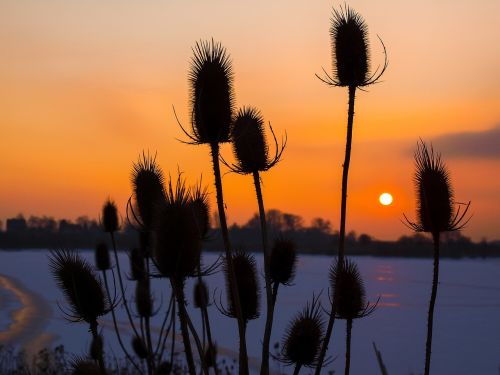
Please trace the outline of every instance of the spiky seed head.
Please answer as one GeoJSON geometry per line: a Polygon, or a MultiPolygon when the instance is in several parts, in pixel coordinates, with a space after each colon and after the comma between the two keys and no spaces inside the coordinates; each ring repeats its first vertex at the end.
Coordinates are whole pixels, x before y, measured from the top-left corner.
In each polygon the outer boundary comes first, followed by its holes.
{"type": "Polygon", "coordinates": [[[436,233],[450,230],[453,225],[453,194],[449,179],[449,174],[440,154],[435,154],[432,148],[429,150],[424,142],[418,144],[415,156],[416,170],[415,177],[415,181],[417,193],[417,216],[423,232],[427,232],[436,233]]]}
{"type": "Polygon", "coordinates": [[[150,282],[147,277],[141,279],[137,281],[136,285],[135,298],[137,312],[140,317],[151,317],[153,313],[153,301],[150,290],[150,282]]]}
{"type": "Polygon", "coordinates": [[[97,360],[102,357],[103,353],[103,340],[101,335],[97,335],[96,337],[93,337],[90,347],[89,352],[90,356],[92,359],[97,360]]]}
{"type": "Polygon", "coordinates": [[[108,312],[110,307],[100,280],[93,270],[91,265],[74,251],[64,250],[56,250],[51,252],[49,259],[51,271],[59,287],[65,296],[70,306],[70,314],[68,314],[68,318],[73,321],[84,321],[90,323],[94,323],[98,317],[104,315],[108,312]]]}
{"type": "Polygon", "coordinates": [[[324,327],[324,323],[319,310],[319,304],[314,298],[311,304],[307,304],[305,309],[294,318],[287,328],[282,347],[282,361],[287,364],[291,365],[293,364],[308,367],[312,367],[316,365],[318,355],[323,335],[324,327]]]}
{"type": "Polygon", "coordinates": [[[231,135],[234,155],[237,161],[239,170],[243,173],[250,173],[267,170],[269,162],[268,150],[264,130],[264,120],[261,114],[256,108],[250,107],[244,107],[239,110],[233,123],[231,135]]]}
{"type": "Polygon", "coordinates": [[[146,359],[148,355],[148,351],[144,342],[141,337],[135,336],[134,336],[132,340],[132,347],[134,351],[135,354],[141,359],[146,359]]]}
{"type": "Polygon", "coordinates": [[[119,222],[117,209],[116,204],[112,200],[108,199],[103,206],[102,211],[102,225],[105,232],[113,233],[119,229],[119,222]]]}
{"type": "MultiPolygon", "coordinates": [[[[258,318],[260,314],[260,291],[257,278],[256,262],[254,256],[238,249],[232,256],[232,259],[237,288],[238,288],[242,317],[245,322],[258,318]]],[[[228,292],[228,315],[236,319],[236,305],[232,293],[228,292]]],[[[229,284],[229,271],[226,261],[224,269],[226,276],[227,288],[226,290],[230,291],[231,287],[229,284]]]]}
{"type": "Polygon", "coordinates": [[[142,253],[140,249],[136,248],[133,248],[130,253],[129,256],[131,273],[130,278],[136,281],[144,279],[146,276],[145,260],[142,253]]]}
{"type": "Polygon", "coordinates": [[[369,51],[368,44],[367,27],[361,15],[356,12],[347,6],[338,10],[334,9],[332,15],[330,32],[332,43],[333,75],[339,86],[364,86],[369,80],[369,51]]]}
{"type": "Polygon", "coordinates": [[[155,375],[167,375],[171,374],[172,370],[172,364],[168,361],[163,361],[157,366],[155,371],[155,375]]]}
{"type": "Polygon", "coordinates": [[[197,226],[195,215],[192,208],[192,203],[189,192],[185,187],[185,183],[179,176],[175,189],[170,180],[165,202],[159,207],[153,228],[153,257],[160,273],[165,277],[174,278],[178,281],[181,281],[187,277],[193,275],[199,263],[201,251],[201,238],[197,226]]]}
{"type": "Polygon", "coordinates": [[[104,271],[110,269],[111,265],[110,261],[109,250],[107,244],[103,242],[101,242],[96,246],[95,251],[95,260],[96,268],[101,271],[104,271]]]}
{"type": "Polygon", "coordinates": [[[194,55],[191,61],[191,68],[189,74],[191,105],[193,138],[199,143],[205,143],[212,144],[228,142],[233,110],[233,94],[232,83],[233,79],[231,62],[225,48],[219,43],[212,41],[198,41],[193,48],[194,55]]]}
{"type": "Polygon", "coordinates": [[[367,309],[366,293],[362,279],[357,266],[353,261],[344,258],[343,262],[335,261],[330,270],[330,281],[335,307],[335,313],[337,318],[351,320],[365,316],[367,309]]]}
{"type": "Polygon", "coordinates": [[[203,241],[207,238],[210,227],[210,210],[208,200],[208,193],[206,188],[202,188],[200,184],[195,187],[192,194],[191,203],[196,223],[197,228],[200,234],[200,237],[203,241]]]}
{"type": "Polygon", "coordinates": [[[208,288],[205,282],[201,280],[195,283],[194,288],[193,294],[194,306],[196,308],[204,308],[208,306],[209,299],[209,295],[208,288]]]}
{"type": "Polygon", "coordinates": [[[204,364],[208,367],[206,368],[211,368],[211,367],[215,368],[217,361],[217,347],[214,343],[213,345],[208,345],[208,346],[205,351],[205,354],[204,359],[205,359],[204,364]]]}
{"type": "Polygon", "coordinates": [[[71,369],[72,367],[71,375],[101,375],[101,371],[99,367],[95,361],[82,358],[75,358],[71,363],[71,369]]]}
{"type": "Polygon", "coordinates": [[[278,237],[274,242],[270,255],[270,275],[272,283],[279,283],[287,285],[292,281],[295,275],[297,256],[295,243],[291,240],[284,237],[278,237]]]}
{"type": "Polygon", "coordinates": [[[154,213],[159,201],[164,200],[164,180],[163,173],[156,161],[156,156],[151,156],[144,153],[140,156],[138,162],[133,164],[132,177],[133,194],[139,217],[146,230],[151,230],[154,213]]]}

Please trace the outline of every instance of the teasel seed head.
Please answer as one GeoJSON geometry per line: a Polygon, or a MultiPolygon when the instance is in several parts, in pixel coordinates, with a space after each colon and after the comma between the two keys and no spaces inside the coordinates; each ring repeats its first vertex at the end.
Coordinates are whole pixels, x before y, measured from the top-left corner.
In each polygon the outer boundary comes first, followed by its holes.
{"type": "MultiPolygon", "coordinates": [[[[234,269],[234,274],[239,294],[242,316],[244,322],[258,318],[260,314],[260,291],[257,277],[256,262],[254,256],[238,249],[232,256],[232,260],[234,269]]],[[[228,309],[224,313],[228,316],[236,318],[236,305],[231,292],[231,287],[229,284],[229,270],[225,261],[224,271],[226,275],[226,287],[228,298],[228,309]]]]}
{"type": "Polygon", "coordinates": [[[208,201],[208,193],[206,187],[204,188],[201,187],[201,180],[200,184],[196,185],[192,192],[191,203],[194,215],[197,228],[200,234],[200,238],[203,240],[207,239],[210,228],[210,209],[208,201]]]}
{"type": "Polygon", "coordinates": [[[449,178],[449,173],[439,153],[435,153],[432,147],[428,148],[424,142],[420,141],[417,145],[415,156],[416,171],[414,179],[417,193],[417,222],[413,223],[405,217],[407,225],[417,232],[429,232],[435,235],[445,231],[453,231],[462,229],[467,223],[470,218],[465,218],[469,208],[470,202],[464,205],[465,208],[460,207],[455,213],[453,206],[453,192],[449,178]]]}
{"type": "Polygon", "coordinates": [[[138,162],[133,164],[132,177],[133,194],[138,215],[138,219],[142,225],[143,229],[147,231],[151,230],[155,210],[159,203],[163,200],[165,195],[164,188],[164,180],[163,173],[156,161],[156,154],[154,157],[144,153],[139,158],[138,162]]]}
{"type": "Polygon", "coordinates": [[[354,262],[345,258],[342,262],[335,261],[330,270],[330,284],[333,295],[333,299],[335,307],[335,314],[337,318],[342,319],[351,320],[361,318],[370,315],[374,310],[377,304],[370,304],[366,299],[365,287],[357,266],[354,262]]]}
{"type": "Polygon", "coordinates": [[[141,359],[146,359],[148,355],[148,351],[144,342],[141,337],[135,336],[132,340],[132,347],[134,351],[135,354],[141,359]]]}
{"type": "Polygon", "coordinates": [[[99,367],[95,361],[82,358],[76,358],[71,361],[71,369],[72,367],[71,375],[101,375],[101,371],[99,367]]]}
{"type": "Polygon", "coordinates": [[[179,175],[175,188],[170,180],[165,200],[158,210],[153,228],[153,257],[156,265],[162,276],[170,278],[174,278],[179,282],[183,281],[185,278],[194,274],[199,263],[201,251],[201,239],[199,231],[197,227],[196,216],[192,208],[192,203],[189,192],[186,187],[184,182],[179,175]]]}
{"type": "Polygon", "coordinates": [[[168,361],[163,361],[156,367],[155,371],[155,375],[170,375],[172,372],[172,364],[168,361]]]}
{"type": "Polygon", "coordinates": [[[293,279],[295,275],[297,256],[295,243],[291,240],[284,237],[279,237],[275,239],[270,255],[270,275],[272,283],[280,283],[285,285],[289,285],[293,279]]]}
{"type": "Polygon", "coordinates": [[[119,229],[119,222],[117,208],[115,203],[109,199],[108,199],[103,206],[102,211],[102,225],[105,232],[113,233],[119,229]]]}
{"type": "Polygon", "coordinates": [[[109,253],[109,249],[106,243],[102,242],[99,242],[95,249],[95,261],[96,267],[98,270],[103,271],[110,269],[111,265],[109,253]]]}
{"type": "Polygon", "coordinates": [[[200,280],[195,283],[193,295],[194,305],[195,308],[205,308],[208,306],[209,302],[209,293],[208,288],[205,282],[201,280],[200,280]]]}
{"type": "Polygon", "coordinates": [[[99,335],[95,337],[94,336],[91,343],[89,352],[90,356],[93,360],[98,360],[103,354],[103,340],[101,335],[99,335]]]}
{"type": "Polygon", "coordinates": [[[136,248],[133,248],[129,255],[131,273],[129,278],[136,281],[144,279],[146,276],[146,271],[145,260],[142,253],[140,249],[136,248]]]}
{"type": "Polygon", "coordinates": [[[93,270],[91,265],[74,251],[64,250],[55,250],[51,251],[49,260],[51,271],[59,287],[65,296],[70,306],[70,312],[66,314],[69,321],[84,321],[88,323],[95,323],[97,318],[109,312],[110,307],[110,303],[105,296],[106,295],[100,280],[93,270]]]}
{"type": "Polygon", "coordinates": [[[153,314],[153,300],[151,295],[150,286],[150,280],[146,277],[137,281],[136,285],[135,298],[137,312],[140,317],[151,317],[153,314]]]}
{"type": "Polygon", "coordinates": [[[217,361],[217,348],[216,344],[212,344],[214,345],[208,345],[208,346],[205,351],[205,359],[204,363],[207,368],[211,368],[211,367],[215,368],[217,361]]]}
{"type": "Polygon", "coordinates": [[[320,313],[320,308],[318,299],[313,296],[312,303],[306,305],[305,309],[294,318],[289,325],[286,331],[282,347],[282,351],[280,361],[289,365],[298,365],[308,367],[315,367],[324,333],[324,323],[320,313]]]}
{"type": "Polygon", "coordinates": [[[225,48],[220,43],[212,41],[198,41],[193,48],[194,55],[191,61],[191,68],[189,74],[189,78],[191,90],[192,135],[188,135],[195,144],[214,144],[228,142],[233,110],[233,78],[231,62],[225,48]]]}

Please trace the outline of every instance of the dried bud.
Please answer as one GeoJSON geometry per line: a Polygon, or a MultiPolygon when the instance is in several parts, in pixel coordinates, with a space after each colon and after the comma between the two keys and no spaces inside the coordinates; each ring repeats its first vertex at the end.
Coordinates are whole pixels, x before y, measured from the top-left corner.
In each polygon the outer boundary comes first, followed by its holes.
{"type": "Polygon", "coordinates": [[[129,255],[131,274],[131,279],[136,281],[144,279],[146,276],[145,260],[141,252],[138,248],[133,248],[129,255]]]}
{"type": "Polygon", "coordinates": [[[98,365],[93,361],[81,358],[77,358],[73,360],[71,364],[72,370],[71,374],[74,375],[101,375],[101,371],[98,365]]]}
{"type": "Polygon", "coordinates": [[[148,350],[144,342],[140,337],[136,336],[132,339],[132,347],[135,353],[140,359],[144,359],[148,357],[148,350]]]}
{"type": "Polygon", "coordinates": [[[119,229],[119,222],[116,204],[112,201],[108,199],[105,203],[102,209],[102,225],[105,232],[113,233],[119,229]]]}
{"type": "Polygon", "coordinates": [[[103,241],[96,246],[95,253],[95,260],[96,268],[101,271],[104,271],[110,269],[110,259],[108,246],[103,241]]]}
{"type": "Polygon", "coordinates": [[[155,371],[155,375],[170,375],[172,371],[172,364],[168,361],[163,361],[157,366],[155,371]]]}
{"type": "Polygon", "coordinates": [[[204,363],[207,368],[211,368],[211,367],[215,368],[217,361],[217,347],[214,343],[214,345],[209,345],[206,349],[204,359],[205,359],[205,363],[204,363]]]}
{"type": "Polygon", "coordinates": [[[208,306],[209,298],[208,288],[205,282],[201,281],[197,281],[195,285],[194,286],[194,297],[193,295],[194,303],[194,307],[197,308],[205,308],[208,306]]]}
{"type": "Polygon", "coordinates": [[[135,299],[137,312],[140,317],[151,317],[153,313],[153,302],[150,290],[150,282],[148,278],[144,278],[137,281],[136,286],[135,299]]]}
{"type": "Polygon", "coordinates": [[[270,254],[270,275],[272,283],[280,283],[288,286],[295,276],[295,271],[297,258],[296,251],[296,247],[294,242],[283,237],[278,237],[275,241],[270,254]]]}
{"type": "Polygon", "coordinates": [[[191,202],[197,229],[198,229],[200,237],[203,240],[207,238],[207,235],[210,228],[210,211],[208,201],[208,194],[206,188],[202,189],[200,184],[194,190],[192,195],[191,202]]]}
{"type": "Polygon", "coordinates": [[[93,339],[90,346],[89,352],[92,359],[97,360],[103,356],[103,340],[101,335],[96,336],[98,337],[93,337],[93,339]]]}
{"type": "Polygon", "coordinates": [[[232,71],[230,59],[222,45],[213,41],[198,41],[193,49],[194,55],[191,62],[191,69],[189,76],[191,87],[192,124],[193,138],[197,143],[205,143],[212,144],[228,142],[233,109],[232,71]]]}

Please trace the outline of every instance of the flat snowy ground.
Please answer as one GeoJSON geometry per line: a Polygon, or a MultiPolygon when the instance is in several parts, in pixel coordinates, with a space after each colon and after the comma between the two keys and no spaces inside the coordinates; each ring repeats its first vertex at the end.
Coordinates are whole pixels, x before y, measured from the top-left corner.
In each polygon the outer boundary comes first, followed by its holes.
{"type": "MultiPolygon", "coordinates": [[[[427,311],[432,277],[432,259],[403,259],[355,257],[366,285],[369,300],[374,301],[381,296],[379,306],[371,316],[354,322],[353,329],[351,374],[379,374],[372,346],[373,340],[381,351],[390,374],[417,374],[423,371],[427,311]]],[[[431,368],[434,374],[448,375],[498,374],[500,363],[500,259],[483,260],[441,260],[440,279],[435,315],[434,336],[431,368]]],[[[68,323],[57,305],[57,300],[64,306],[65,302],[49,272],[47,251],[0,251],[0,343],[22,344],[32,351],[47,345],[64,344],[68,351],[78,354],[85,353],[91,340],[85,323],[68,323]]],[[[322,293],[321,299],[327,306],[328,274],[331,258],[323,256],[300,256],[294,286],[280,287],[271,344],[280,341],[289,321],[312,297],[312,293],[322,293]]],[[[230,356],[237,347],[236,324],[234,320],[224,317],[213,304],[209,310],[213,333],[222,354],[230,356]]],[[[330,352],[335,359],[327,368],[343,374],[345,322],[336,320],[330,352]]],[[[258,364],[265,316],[249,323],[247,336],[249,353],[258,364]]],[[[100,323],[105,339],[107,352],[123,356],[115,340],[110,316],[106,316],[100,323]]],[[[167,280],[154,280],[153,287],[157,306],[163,311],[168,303],[170,294],[167,280]]],[[[206,278],[211,294],[226,303],[222,273],[218,273],[206,278]]],[[[199,324],[199,311],[191,308],[192,284],[188,281],[186,288],[189,310],[195,324],[199,324]]],[[[120,254],[122,269],[128,271],[128,261],[125,254],[120,254]]],[[[206,265],[216,260],[216,255],[208,254],[203,258],[206,265]]],[[[127,288],[128,299],[133,301],[133,285],[129,282],[127,288]]],[[[129,335],[123,312],[118,317],[123,322],[122,331],[129,335]]],[[[154,327],[159,328],[162,319],[161,313],[155,318],[154,327]]],[[[93,262],[93,252],[83,251],[83,255],[93,262]]],[[[256,258],[260,266],[261,256],[256,258]]],[[[131,341],[128,335],[124,341],[131,341]]]]}

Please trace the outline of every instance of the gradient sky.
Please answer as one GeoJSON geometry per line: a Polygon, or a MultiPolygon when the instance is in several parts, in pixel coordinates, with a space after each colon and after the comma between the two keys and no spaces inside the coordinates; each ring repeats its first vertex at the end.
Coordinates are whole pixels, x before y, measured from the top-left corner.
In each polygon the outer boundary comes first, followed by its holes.
{"type": "MultiPolygon", "coordinates": [[[[202,175],[214,198],[207,147],[182,145],[175,138],[183,138],[172,111],[174,105],[183,124],[189,126],[189,90],[187,75],[194,41],[213,37],[226,47],[233,60],[236,106],[249,105],[257,106],[279,135],[286,130],[289,142],[282,163],[263,176],[266,207],[302,215],[307,221],[318,216],[330,219],[334,229],[338,229],[341,173],[345,140],[347,93],[343,88],[328,88],[314,76],[323,68],[331,69],[329,29],[332,6],[341,4],[324,1],[131,1],[1,0],[0,11],[0,220],[22,213],[72,218],[82,215],[96,217],[104,200],[109,196],[123,208],[130,194],[130,170],[142,150],[158,151],[157,159],[167,175],[181,169],[191,182],[202,175]]],[[[369,28],[373,67],[382,62],[382,48],[375,35],[384,39],[390,63],[382,82],[357,95],[349,189],[347,230],[369,233],[380,239],[394,239],[411,232],[400,222],[403,212],[413,218],[415,209],[412,153],[419,138],[432,141],[436,149],[441,150],[449,168],[457,202],[472,200],[473,219],[463,233],[475,239],[500,239],[500,1],[496,0],[379,1],[357,0],[348,3],[364,16],[369,28]],[[386,190],[394,195],[394,204],[383,208],[378,202],[378,195],[386,190]]],[[[229,221],[244,222],[257,210],[251,178],[227,173],[223,178],[229,221]]],[[[225,145],[223,155],[230,160],[231,148],[225,145]]]]}

